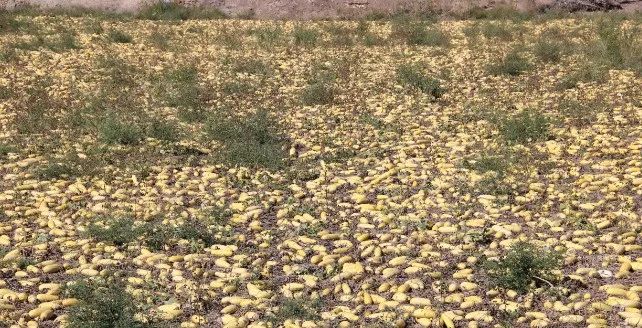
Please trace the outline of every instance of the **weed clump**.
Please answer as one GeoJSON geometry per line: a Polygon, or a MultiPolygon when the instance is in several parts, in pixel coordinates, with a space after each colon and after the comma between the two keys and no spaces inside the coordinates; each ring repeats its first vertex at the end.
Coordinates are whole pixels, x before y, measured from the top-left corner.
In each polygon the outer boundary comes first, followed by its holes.
{"type": "Polygon", "coordinates": [[[145,323],[136,319],[136,315],[142,311],[141,306],[135,303],[131,295],[127,293],[123,282],[106,281],[101,279],[94,280],[82,280],[73,282],[68,284],[64,291],[66,297],[77,299],[78,302],[69,308],[69,314],[66,327],[73,328],[104,328],[117,327],[140,328],[150,328],[158,326],[151,323],[145,323]]]}
{"type": "Polygon", "coordinates": [[[159,21],[174,21],[198,19],[222,19],[227,16],[221,11],[210,6],[186,6],[176,2],[171,2],[157,1],[139,11],[137,18],[159,21]]]}
{"type": "Polygon", "coordinates": [[[15,152],[16,150],[14,147],[8,144],[0,143],[0,159],[1,159],[6,156],[10,153],[15,152]]]}
{"type": "Polygon", "coordinates": [[[531,68],[531,65],[528,60],[524,57],[517,51],[512,51],[502,57],[500,61],[493,64],[489,65],[487,69],[490,74],[495,75],[499,75],[518,76],[522,74],[531,68]]]}
{"type": "Polygon", "coordinates": [[[505,140],[511,143],[525,144],[523,143],[545,140],[548,136],[548,130],[550,123],[548,118],[538,112],[530,110],[525,110],[512,117],[506,119],[501,122],[500,131],[505,140]]]}
{"type": "Polygon", "coordinates": [[[278,325],[282,324],[286,321],[295,319],[304,320],[312,320],[319,319],[318,310],[320,306],[319,299],[313,300],[298,298],[288,298],[281,301],[276,311],[269,316],[268,320],[274,325],[278,325]]]}
{"type": "Polygon", "coordinates": [[[558,252],[541,249],[531,243],[525,242],[518,242],[512,246],[510,250],[498,260],[489,260],[484,262],[483,266],[492,284],[497,287],[513,290],[520,293],[526,293],[534,282],[540,284],[551,284],[555,279],[553,271],[559,269],[562,263],[562,255],[558,252]]]}
{"type": "Polygon", "coordinates": [[[421,68],[415,65],[405,64],[398,67],[396,73],[399,83],[418,89],[418,90],[435,98],[440,98],[445,92],[440,83],[439,80],[426,76],[421,72],[421,68]]]}
{"type": "Polygon", "coordinates": [[[106,119],[104,123],[99,126],[99,131],[102,141],[108,144],[135,145],[139,143],[144,138],[143,132],[136,126],[130,123],[121,121],[112,117],[106,119]]]}
{"type": "Polygon", "coordinates": [[[410,45],[429,46],[446,46],[450,44],[449,36],[437,28],[435,27],[428,27],[428,23],[425,21],[419,21],[415,20],[399,18],[393,21],[391,37],[401,40],[410,45]]]}
{"type": "Polygon", "coordinates": [[[603,64],[616,69],[629,69],[638,73],[642,73],[642,39],[638,30],[634,28],[624,28],[621,23],[612,20],[599,22],[597,30],[598,39],[596,43],[589,52],[595,62],[603,64]]]}
{"type": "Polygon", "coordinates": [[[561,78],[559,84],[557,85],[558,89],[565,90],[574,88],[580,83],[587,83],[592,82],[601,83],[605,81],[608,77],[608,71],[607,67],[599,64],[593,63],[588,62],[583,64],[578,68],[574,71],[567,74],[561,78]]]}
{"type": "Polygon", "coordinates": [[[562,47],[561,43],[553,41],[546,40],[542,38],[535,43],[534,48],[534,53],[537,59],[545,63],[556,63],[560,61],[562,57],[562,47]]]}
{"type": "Polygon", "coordinates": [[[180,136],[180,132],[176,126],[167,121],[159,120],[154,120],[150,123],[148,134],[149,136],[158,140],[167,141],[173,142],[178,140],[180,136]]]}
{"type": "Polygon", "coordinates": [[[172,70],[168,71],[158,83],[157,93],[164,103],[168,106],[178,108],[178,115],[181,120],[188,122],[197,122],[205,119],[205,107],[206,99],[199,83],[198,72],[194,65],[184,65],[172,70]]]}
{"type": "Polygon", "coordinates": [[[133,37],[129,34],[119,30],[113,29],[109,31],[108,36],[108,37],[112,42],[117,43],[133,43],[133,37]]]}
{"type": "Polygon", "coordinates": [[[319,41],[320,35],[318,31],[313,29],[305,28],[298,26],[293,30],[294,44],[300,46],[314,46],[319,41]]]}
{"type": "Polygon", "coordinates": [[[118,246],[123,246],[136,240],[144,233],[144,228],[140,226],[134,226],[134,219],[122,217],[124,218],[105,218],[102,223],[101,221],[92,222],[87,228],[87,234],[96,240],[111,244],[118,246]]]}
{"type": "Polygon", "coordinates": [[[287,139],[282,135],[280,125],[266,111],[262,110],[244,117],[236,116],[227,116],[223,113],[214,115],[207,121],[205,129],[211,139],[223,143],[224,148],[219,154],[221,160],[234,165],[279,169],[285,164],[287,139]]]}
{"type": "Polygon", "coordinates": [[[63,177],[70,177],[75,175],[79,172],[72,166],[65,163],[49,163],[41,168],[36,172],[36,176],[42,179],[50,180],[51,179],[55,179],[63,177]]]}

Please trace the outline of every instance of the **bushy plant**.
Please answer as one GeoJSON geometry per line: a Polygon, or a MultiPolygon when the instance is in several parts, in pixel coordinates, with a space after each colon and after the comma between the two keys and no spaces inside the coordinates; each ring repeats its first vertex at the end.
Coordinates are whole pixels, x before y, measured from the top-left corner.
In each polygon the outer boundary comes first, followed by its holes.
{"type": "Polygon", "coordinates": [[[128,122],[125,122],[113,117],[108,117],[99,127],[99,131],[101,140],[106,143],[109,144],[134,145],[139,143],[144,138],[143,132],[136,126],[128,122]]]}
{"type": "Polygon", "coordinates": [[[440,98],[444,94],[445,90],[441,86],[439,80],[427,76],[422,73],[420,67],[416,65],[406,64],[398,66],[396,73],[397,79],[400,83],[417,89],[426,94],[430,95],[435,98],[440,98]]]}
{"type": "Polygon", "coordinates": [[[102,279],[91,280],[87,279],[69,283],[65,288],[64,293],[66,297],[77,299],[78,302],[69,308],[66,327],[71,328],[149,328],[158,327],[154,324],[142,322],[136,319],[136,314],[142,311],[141,306],[134,302],[133,298],[125,289],[124,283],[119,281],[106,281],[102,279]]]}
{"type": "Polygon", "coordinates": [[[548,130],[550,123],[548,118],[537,111],[529,110],[524,110],[509,118],[505,119],[501,122],[500,131],[505,140],[511,143],[522,143],[544,140],[548,137],[548,130]]]}
{"type": "Polygon", "coordinates": [[[280,129],[280,125],[265,111],[259,111],[244,117],[222,113],[215,114],[207,121],[205,130],[212,139],[223,143],[224,149],[219,153],[220,159],[231,164],[253,167],[276,168],[282,167],[287,156],[285,150],[287,142],[280,129]]]}
{"type": "Polygon", "coordinates": [[[511,246],[509,251],[498,260],[489,260],[484,262],[483,266],[493,287],[496,287],[513,290],[520,293],[526,293],[534,282],[547,285],[555,280],[555,276],[552,272],[561,266],[563,257],[560,253],[540,248],[531,243],[525,242],[519,242],[511,246]]]}
{"type": "Polygon", "coordinates": [[[499,61],[488,66],[487,69],[490,74],[497,75],[502,75],[517,76],[522,74],[531,68],[532,66],[528,60],[522,55],[517,51],[512,51],[503,56],[499,61]]]}
{"type": "Polygon", "coordinates": [[[196,66],[190,64],[180,66],[167,72],[157,83],[157,94],[167,106],[178,108],[179,119],[188,122],[195,122],[203,120],[205,116],[206,97],[199,83],[198,72],[196,66]]]}
{"type": "Polygon", "coordinates": [[[126,217],[116,218],[106,217],[91,223],[86,230],[88,235],[98,241],[99,241],[118,246],[123,246],[136,240],[143,234],[145,230],[142,226],[136,226],[134,220],[126,217]]]}
{"type": "Polygon", "coordinates": [[[541,61],[547,63],[556,63],[560,61],[562,57],[562,47],[561,43],[554,41],[544,39],[540,39],[535,43],[534,48],[534,53],[537,58],[541,61]]]}
{"type": "Polygon", "coordinates": [[[297,25],[293,31],[294,43],[295,45],[304,46],[315,46],[318,41],[320,37],[320,33],[315,29],[305,28],[297,25]]]}
{"type": "Polygon", "coordinates": [[[186,6],[177,2],[171,2],[159,1],[150,4],[140,10],[137,16],[139,19],[158,20],[179,20],[202,19],[221,19],[227,17],[224,13],[217,9],[211,6],[186,6]]]}
{"type": "Polygon", "coordinates": [[[129,34],[119,30],[113,29],[109,31],[108,36],[108,37],[112,42],[117,43],[133,43],[133,37],[129,34]]]}

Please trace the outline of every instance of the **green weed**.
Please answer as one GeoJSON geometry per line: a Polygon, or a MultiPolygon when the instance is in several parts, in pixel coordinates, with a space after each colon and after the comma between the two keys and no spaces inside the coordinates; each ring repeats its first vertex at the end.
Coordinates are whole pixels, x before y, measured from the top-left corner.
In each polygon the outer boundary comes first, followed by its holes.
{"type": "Polygon", "coordinates": [[[561,266],[563,257],[558,252],[541,249],[533,244],[526,242],[518,242],[512,246],[510,250],[498,260],[490,260],[483,263],[483,266],[493,286],[508,289],[514,290],[520,293],[526,293],[534,282],[540,284],[545,284],[550,283],[556,279],[553,272],[561,266]]]}

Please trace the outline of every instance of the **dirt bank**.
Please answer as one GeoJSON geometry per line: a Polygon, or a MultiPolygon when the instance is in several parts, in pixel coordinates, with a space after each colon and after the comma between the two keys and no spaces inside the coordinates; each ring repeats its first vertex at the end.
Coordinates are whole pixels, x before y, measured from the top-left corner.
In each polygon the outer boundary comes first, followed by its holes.
{"type": "MultiPolygon", "coordinates": [[[[231,15],[252,15],[257,18],[283,18],[298,19],[321,18],[358,17],[373,13],[392,13],[407,10],[424,10],[431,9],[443,12],[460,12],[475,8],[488,8],[496,6],[510,6],[522,11],[530,11],[556,7],[561,7],[573,10],[619,9],[628,11],[642,10],[642,0],[434,0],[430,1],[408,0],[177,0],[187,4],[202,4],[214,6],[231,15]]],[[[3,0],[5,6],[12,7],[22,4],[30,4],[44,7],[71,6],[85,7],[104,10],[112,10],[121,12],[134,11],[152,0],[3,0]]]]}

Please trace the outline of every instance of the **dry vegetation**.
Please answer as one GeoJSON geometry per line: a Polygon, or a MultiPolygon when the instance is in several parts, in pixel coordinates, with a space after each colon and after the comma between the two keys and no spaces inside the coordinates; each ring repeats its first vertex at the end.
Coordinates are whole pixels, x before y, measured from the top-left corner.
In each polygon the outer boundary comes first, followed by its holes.
{"type": "Polygon", "coordinates": [[[136,18],[72,12],[44,15],[27,11],[0,17],[0,326],[21,327],[391,327],[642,327],[640,296],[642,289],[642,28],[639,16],[497,17],[463,20],[413,20],[407,17],[356,22],[267,22],[247,20],[207,20],[219,14],[173,8],[151,8],[136,18]]]}

